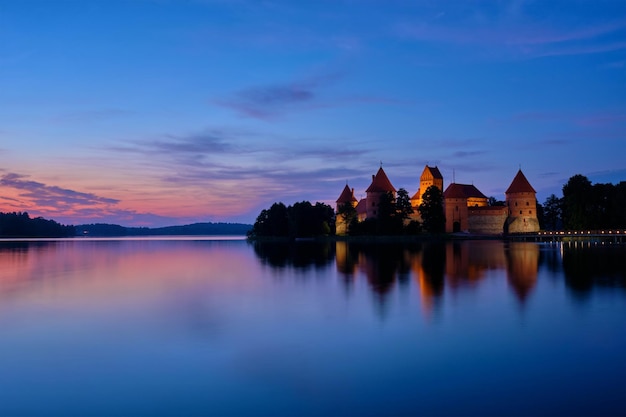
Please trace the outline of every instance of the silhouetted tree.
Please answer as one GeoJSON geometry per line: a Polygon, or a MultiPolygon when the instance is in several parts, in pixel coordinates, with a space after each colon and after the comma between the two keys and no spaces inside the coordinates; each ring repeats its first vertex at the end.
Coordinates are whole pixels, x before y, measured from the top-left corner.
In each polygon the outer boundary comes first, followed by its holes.
{"type": "Polygon", "coordinates": [[[583,175],[578,174],[571,177],[563,187],[563,196],[562,215],[565,229],[579,230],[591,227],[591,219],[590,217],[592,213],[590,200],[592,195],[592,186],[590,181],[583,175]]]}
{"type": "Polygon", "coordinates": [[[315,216],[317,227],[317,235],[331,235],[335,234],[335,221],[336,221],[334,209],[330,206],[326,204],[320,202],[316,202],[314,209],[315,216]]]}
{"type": "Polygon", "coordinates": [[[279,203],[275,203],[268,209],[262,210],[255,222],[249,236],[265,236],[284,237],[288,236],[289,228],[287,213],[287,207],[281,202],[279,203]]]}
{"type": "Polygon", "coordinates": [[[377,234],[384,235],[393,235],[400,234],[402,230],[402,218],[398,215],[395,196],[390,191],[381,195],[378,204],[377,227],[377,234]]]}
{"type": "Polygon", "coordinates": [[[422,197],[422,202],[418,209],[420,213],[424,230],[431,233],[442,233],[445,229],[445,217],[443,201],[443,195],[440,189],[434,185],[427,188],[422,197]]]}
{"type": "Polygon", "coordinates": [[[614,186],[614,193],[609,203],[610,207],[609,216],[611,220],[610,227],[613,228],[626,228],[626,181],[622,181],[614,186]]]}
{"type": "Polygon", "coordinates": [[[396,209],[396,215],[403,221],[410,218],[414,211],[412,207],[409,195],[406,189],[400,188],[397,193],[396,202],[395,201],[396,209]]]}
{"type": "Polygon", "coordinates": [[[44,219],[43,217],[31,218],[27,212],[0,213],[0,236],[7,237],[62,237],[75,236],[75,230],[74,226],[70,226],[62,225],[53,220],[44,219]]]}
{"type": "Polygon", "coordinates": [[[335,220],[334,210],[330,206],[317,202],[314,207],[309,201],[302,201],[288,207],[281,203],[274,203],[269,210],[262,210],[255,222],[251,231],[247,236],[252,237],[270,236],[275,237],[310,237],[324,235],[334,234],[335,220]]]}
{"type": "Polygon", "coordinates": [[[562,224],[562,199],[558,198],[555,194],[551,194],[545,201],[543,205],[544,211],[544,228],[548,230],[558,230],[562,224]]]}

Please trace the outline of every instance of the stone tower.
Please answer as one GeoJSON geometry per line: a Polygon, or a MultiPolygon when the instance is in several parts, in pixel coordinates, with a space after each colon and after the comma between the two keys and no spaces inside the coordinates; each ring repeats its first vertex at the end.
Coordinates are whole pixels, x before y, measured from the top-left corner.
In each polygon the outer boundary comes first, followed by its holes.
{"type": "Polygon", "coordinates": [[[354,209],[358,202],[354,195],[354,189],[352,189],[346,184],[340,196],[336,201],[336,213],[338,214],[336,218],[336,234],[341,235],[346,234],[348,230],[348,225],[343,216],[339,214],[341,206],[345,204],[350,204],[354,209]]]}
{"type": "Polygon", "coordinates": [[[433,167],[426,165],[421,175],[420,180],[420,185],[418,190],[411,198],[411,204],[415,211],[422,202],[422,197],[427,188],[433,185],[439,188],[442,193],[444,192],[443,185],[443,177],[437,166],[433,167]]]}
{"type": "Polygon", "coordinates": [[[376,218],[378,214],[378,207],[381,195],[390,191],[395,198],[396,190],[388,178],[382,167],[380,167],[376,175],[372,175],[372,182],[366,191],[366,205],[367,218],[376,218]]]}
{"type": "Polygon", "coordinates": [[[505,193],[506,197],[506,204],[508,208],[508,217],[505,226],[505,233],[513,233],[536,232],[540,230],[539,223],[537,216],[536,192],[530,184],[520,169],[514,178],[511,184],[505,193]]]}

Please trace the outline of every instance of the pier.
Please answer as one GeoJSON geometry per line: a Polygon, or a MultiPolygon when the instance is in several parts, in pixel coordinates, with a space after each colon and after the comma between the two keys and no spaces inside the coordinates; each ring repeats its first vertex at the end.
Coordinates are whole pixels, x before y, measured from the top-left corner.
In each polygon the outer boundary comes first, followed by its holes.
{"type": "Polygon", "coordinates": [[[575,241],[579,240],[592,241],[598,241],[620,243],[624,243],[626,240],[626,229],[611,229],[609,230],[577,230],[555,231],[542,231],[531,233],[510,234],[508,237],[513,240],[532,241],[542,242],[561,241],[575,241]]]}

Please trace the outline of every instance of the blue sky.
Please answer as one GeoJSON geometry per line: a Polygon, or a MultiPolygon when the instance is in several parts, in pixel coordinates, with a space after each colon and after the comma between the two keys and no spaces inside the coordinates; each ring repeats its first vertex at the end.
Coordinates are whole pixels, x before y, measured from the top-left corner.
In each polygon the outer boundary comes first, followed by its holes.
{"type": "Polygon", "coordinates": [[[59,1],[3,0],[0,9],[0,211],[24,211],[71,224],[98,222],[154,226],[206,221],[253,222],[260,210],[279,200],[287,204],[305,200],[333,205],[347,181],[360,198],[381,163],[395,187],[415,193],[424,164],[439,166],[445,182],[474,183],[484,194],[501,199],[520,166],[543,202],[552,192],[560,196],[562,185],[574,174],[585,174],[593,183],[626,181],[626,1],[297,1],[195,0],[59,1]]]}

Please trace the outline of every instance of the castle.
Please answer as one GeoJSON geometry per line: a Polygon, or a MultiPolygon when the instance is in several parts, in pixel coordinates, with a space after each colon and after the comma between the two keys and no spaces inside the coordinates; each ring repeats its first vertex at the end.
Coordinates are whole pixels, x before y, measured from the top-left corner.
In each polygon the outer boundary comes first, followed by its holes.
{"type": "MultiPolygon", "coordinates": [[[[536,232],[540,230],[537,216],[536,193],[520,169],[505,192],[505,205],[490,206],[488,198],[473,185],[452,183],[444,190],[443,176],[438,168],[426,165],[421,175],[419,189],[411,198],[411,204],[414,210],[412,220],[421,220],[418,209],[425,191],[429,186],[435,186],[443,192],[444,210],[446,220],[445,231],[449,233],[460,232],[493,235],[515,233],[536,232]]],[[[372,176],[372,182],[366,190],[366,197],[359,201],[355,198],[353,189],[346,185],[336,202],[337,212],[341,206],[347,203],[355,207],[359,221],[377,217],[377,209],[382,195],[389,192],[395,197],[397,192],[381,166],[376,174],[372,176]]],[[[346,234],[348,226],[339,215],[337,221],[337,234],[346,234]]]]}

